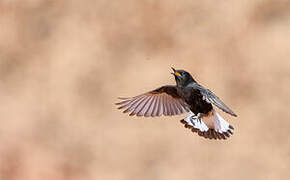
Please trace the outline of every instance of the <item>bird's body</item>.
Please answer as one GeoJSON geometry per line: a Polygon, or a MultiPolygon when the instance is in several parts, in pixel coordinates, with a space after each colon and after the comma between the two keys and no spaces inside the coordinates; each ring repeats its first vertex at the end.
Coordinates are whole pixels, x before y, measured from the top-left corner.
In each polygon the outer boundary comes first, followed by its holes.
{"type": "Polygon", "coordinates": [[[212,110],[213,108],[211,104],[206,102],[202,97],[203,97],[199,90],[192,87],[193,86],[188,86],[186,87],[177,87],[178,90],[177,91],[179,95],[186,103],[189,107],[189,108],[194,114],[203,113],[201,114],[206,114],[212,110]]]}
{"type": "Polygon", "coordinates": [[[181,114],[186,112],[190,112],[189,116],[181,120],[186,128],[190,128],[193,132],[197,132],[201,136],[212,139],[225,139],[233,133],[233,127],[220,116],[215,110],[212,105],[213,104],[225,112],[231,114],[233,117],[237,115],[229,108],[213,93],[196,82],[188,72],[181,70],[177,70],[173,69],[176,82],[176,86],[169,85],[161,87],[152,91],[130,98],[122,98],[123,101],[116,104],[120,105],[119,109],[127,108],[124,112],[131,112],[130,115],[145,116],[145,117],[152,116],[152,117],[164,115],[169,116],[181,114]]]}

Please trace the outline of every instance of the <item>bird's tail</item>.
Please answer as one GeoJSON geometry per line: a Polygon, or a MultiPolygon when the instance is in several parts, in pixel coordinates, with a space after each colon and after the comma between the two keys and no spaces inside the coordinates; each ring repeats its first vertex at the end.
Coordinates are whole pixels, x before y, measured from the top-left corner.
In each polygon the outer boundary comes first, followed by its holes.
{"type": "Polygon", "coordinates": [[[185,124],[185,127],[190,129],[193,131],[191,132],[196,132],[201,136],[211,139],[226,139],[232,135],[234,130],[233,126],[232,126],[226,121],[213,109],[213,110],[208,113],[208,114],[201,116],[201,121],[192,117],[197,116],[193,113],[191,111],[189,116],[181,120],[181,123],[185,124]]]}

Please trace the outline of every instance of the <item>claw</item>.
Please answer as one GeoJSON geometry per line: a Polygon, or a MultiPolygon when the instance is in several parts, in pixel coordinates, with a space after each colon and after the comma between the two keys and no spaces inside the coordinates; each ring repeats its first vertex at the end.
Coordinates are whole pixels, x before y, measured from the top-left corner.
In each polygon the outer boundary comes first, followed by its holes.
{"type": "MultiPolygon", "coordinates": [[[[198,113],[196,116],[192,116],[192,119],[197,120],[198,122],[201,123],[200,113],[198,113]]],[[[192,121],[192,120],[191,120],[192,121]]],[[[193,122],[192,123],[193,123],[193,122]]]]}
{"type": "Polygon", "coordinates": [[[190,121],[191,122],[194,127],[195,125],[195,124],[191,118],[190,121]]]}

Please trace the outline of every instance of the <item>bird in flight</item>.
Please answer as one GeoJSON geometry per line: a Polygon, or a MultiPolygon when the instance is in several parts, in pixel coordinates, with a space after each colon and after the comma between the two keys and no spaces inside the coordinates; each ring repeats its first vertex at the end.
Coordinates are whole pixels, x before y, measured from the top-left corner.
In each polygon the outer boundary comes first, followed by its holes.
{"type": "Polygon", "coordinates": [[[154,117],[163,115],[168,116],[178,115],[184,113],[189,112],[188,116],[180,121],[187,128],[191,129],[192,132],[196,132],[200,136],[211,139],[227,139],[232,135],[234,130],[233,126],[223,119],[214,108],[213,105],[214,105],[223,111],[233,116],[237,117],[237,115],[217,97],[214,93],[197,83],[193,77],[187,72],[183,70],[176,70],[172,68],[176,83],[176,85],[166,85],[154,90],[134,97],[126,98],[119,98],[121,101],[117,103],[119,109],[125,109],[123,113],[130,113],[129,116],[135,116],[154,117]]]}

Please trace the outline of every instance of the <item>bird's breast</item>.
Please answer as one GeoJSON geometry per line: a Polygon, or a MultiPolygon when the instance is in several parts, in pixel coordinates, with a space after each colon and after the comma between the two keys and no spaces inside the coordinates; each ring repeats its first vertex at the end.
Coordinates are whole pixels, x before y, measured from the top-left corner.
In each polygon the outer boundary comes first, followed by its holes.
{"type": "Polygon", "coordinates": [[[198,89],[184,89],[183,92],[183,97],[184,101],[188,104],[191,111],[196,114],[199,113],[207,114],[209,112],[213,109],[211,104],[207,103],[202,97],[202,95],[198,89]]]}

